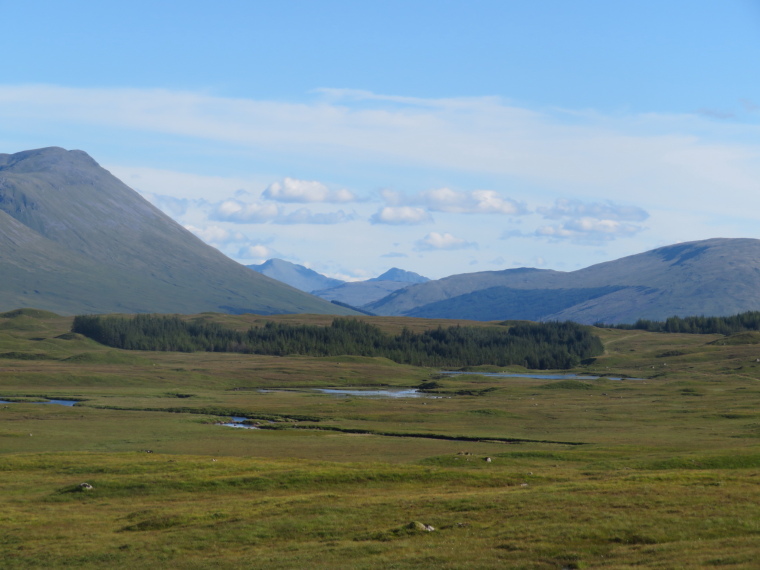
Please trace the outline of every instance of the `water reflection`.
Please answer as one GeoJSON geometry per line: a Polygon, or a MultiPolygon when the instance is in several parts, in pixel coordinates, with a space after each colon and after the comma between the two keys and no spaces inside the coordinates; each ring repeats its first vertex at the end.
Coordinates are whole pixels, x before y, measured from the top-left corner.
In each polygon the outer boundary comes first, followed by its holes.
{"type": "Polygon", "coordinates": [[[229,427],[248,429],[259,429],[258,427],[253,425],[244,423],[249,418],[243,417],[231,416],[231,422],[222,423],[218,425],[229,427]]]}

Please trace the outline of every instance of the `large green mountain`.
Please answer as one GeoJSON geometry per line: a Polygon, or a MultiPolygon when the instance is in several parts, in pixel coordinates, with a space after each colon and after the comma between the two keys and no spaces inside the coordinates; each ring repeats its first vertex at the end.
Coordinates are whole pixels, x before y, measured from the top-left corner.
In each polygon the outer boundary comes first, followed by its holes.
{"type": "Polygon", "coordinates": [[[312,313],[345,314],[349,311],[247,269],[206,244],[153,206],[81,151],[69,151],[54,147],[0,155],[0,311],[23,307],[34,307],[64,314],[126,312],[196,313],[206,311],[270,314],[281,313],[312,313]]]}
{"type": "Polygon", "coordinates": [[[379,315],[398,315],[434,318],[457,318],[481,320],[524,319],[533,320],[572,320],[583,323],[631,323],[641,318],[659,320],[672,316],[709,315],[729,315],[751,310],[760,310],[760,239],[715,239],[677,244],[570,272],[564,272],[526,268],[457,275],[408,287],[362,308],[379,315]]]}

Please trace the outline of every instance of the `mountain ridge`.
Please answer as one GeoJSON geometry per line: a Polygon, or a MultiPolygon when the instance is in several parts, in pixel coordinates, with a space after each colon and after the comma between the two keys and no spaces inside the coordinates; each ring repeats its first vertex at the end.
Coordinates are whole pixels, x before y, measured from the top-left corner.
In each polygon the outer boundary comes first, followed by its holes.
{"type": "Polygon", "coordinates": [[[63,314],[106,312],[157,312],[196,313],[206,311],[231,312],[352,314],[349,311],[250,271],[203,242],[152,205],[102,167],[85,152],[50,147],[0,155],[0,266],[4,275],[0,287],[0,311],[31,306],[63,314]]]}
{"type": "Polygon", "coordinates": [[[361,307],[376,314],[438,318],[471,318],[477,320],[504,320],[518,317],[530,320],[572,320],[583,323],[630,323],[641,318],[659,320],[672,316],[709,315],[728,315],[760,308],[760,240],[748,238],[713,238],[705,240],[670,245],[570,272],[525,268],[456,275],[412,286],[361,307]]]}

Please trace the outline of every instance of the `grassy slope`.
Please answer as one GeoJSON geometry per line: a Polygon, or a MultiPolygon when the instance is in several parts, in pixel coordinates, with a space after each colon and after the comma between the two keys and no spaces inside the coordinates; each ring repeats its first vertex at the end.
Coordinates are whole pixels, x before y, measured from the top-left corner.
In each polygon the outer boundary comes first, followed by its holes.
{"type": "MultiPolygon", "coordinates": [[[[760,529],[756,475],[760,466],[760,389],[757,345],[709,345],[716,337],[601,330],[608,352],[581,372],[628,374],[646,381],[495,379],[468,375],[436,380],[443,398],[392,400],[329,397],[304,390],[316,386],[413,386],[435,378],[435,371],[402,366],[378,358],[277,358],[219,354],[125,353],[65,333],[71,319],[29,311],[0,319],[0,397],[27,399],[43,396],[78,397],[87,400],[73,408],[25,403],[0,405],[0,556],[5,567],[115,566],[321,568],[435,567],[439,568],[706,567],[751,568],[755,562],[760,529]],[[317,425],[368,431],[585,442],[581,444],[468,442],[293,429],[253,431],[216,426],[213,411],[271,418],[276,426],[317,425]],[[412,531],[404,526],[415,519],[437,527],[435,532],[412,531]],[[69,492],[85,480],[95,487],[90,492],[69,492]],[[256,388],[291,388],[262,394],[256,388]],[[159,411],[180,408],[197,413],[159,411]],[[479,395],[456,395],[463,389],[479,395]]],[[[419,330],[439,323],[395,318],[367,318],[392,331],[406,324],[419,330]]],[[[260,317],[204,315],[246,328],[260,317]]],[[[324,316],[279,316],[288,321],[328,322],[324,316]]]]}

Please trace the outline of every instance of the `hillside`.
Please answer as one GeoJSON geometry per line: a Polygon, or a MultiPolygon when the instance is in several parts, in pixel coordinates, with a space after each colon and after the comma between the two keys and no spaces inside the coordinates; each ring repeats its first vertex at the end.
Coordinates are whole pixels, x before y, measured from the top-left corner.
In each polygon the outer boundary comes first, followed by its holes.
{"type": "Polygon", "coordinates": [[[85,153],[53,147],[10,154],[0,154],[0,267],[3,278],[0,282],[0,310],[34,307],[62,314],[120,312],[196,313],[201,311],[275,313],[343,313],[347,311],[249,270],[203,242],[157,209],[99,165],[85,153]]]}
{"type": "Polygon", "coordinates": [[[729,315],[760,308],[760,240],[716,238],[664,247],[571,272],[561,272],[526,268],[457,275],[412,286],[362,307],[376,314],[440,318],[456,318],[486,320],[520,319],[539,320],[572,320],[583,323],[630,323],[640,318],[660,320],[676,315],[729,315]]]}

